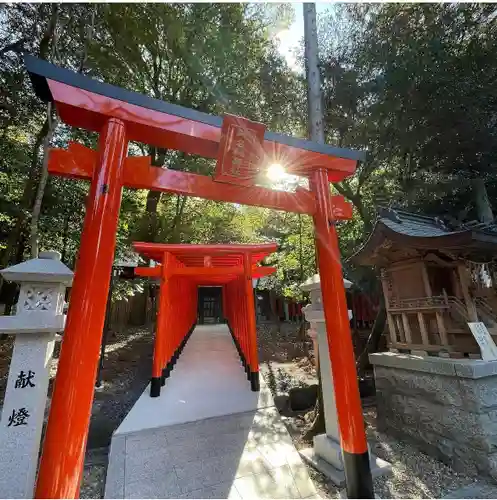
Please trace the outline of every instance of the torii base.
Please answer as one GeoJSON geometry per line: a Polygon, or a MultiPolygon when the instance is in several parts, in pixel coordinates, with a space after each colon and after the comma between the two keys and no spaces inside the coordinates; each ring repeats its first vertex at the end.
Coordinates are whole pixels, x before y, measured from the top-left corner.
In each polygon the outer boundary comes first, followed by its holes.
{"type": "Polygon", "coordinates": [[[260,389],[259,372],[250,372],[250,376],[251,390],[254,392],[259,392],[260,389]]]}
{"type": "MultiPolygon", "coordinates": [[[[341,451],[338,443],[333,442],[332,446],[333,450],[329,450],[333,453],[329,461],[322,456],[312,447],[301,450],[300,454],[307,463],[323,474],[337,486],[341,488],[346,486],[345,473],[343,469],[336,466],[336,457],[341,455],[341,451]]],[[[370,465],[372,477],[374,478],[391,474],[392,470],[391,464],[370,453],[370,465]]]]}

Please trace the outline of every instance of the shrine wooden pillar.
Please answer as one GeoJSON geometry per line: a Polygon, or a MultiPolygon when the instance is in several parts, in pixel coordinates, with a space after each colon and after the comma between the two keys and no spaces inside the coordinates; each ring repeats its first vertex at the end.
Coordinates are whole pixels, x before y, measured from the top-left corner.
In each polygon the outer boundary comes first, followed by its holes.
{"type": "Polygon", "coordinates": [[[385,308],[386,312],[388,326],[390,338],[391,343],[395,345],[397,342],[397,334],[394,320],[392,315],[390,311],[390,297],[388,283],[388,271],[382,268],[381,273],[381,281],[384,299],[385,308]]]}
{"type": "Polygon", "coordinates": [[[468,275],[469,274],[465,264],[462,262],[457,262],[457,270],[461,286],[461,289],[466,307],[468,313],[468,317],[471,322],[479,322],[477,311],[473,300],[469,292],[470,284],[470,279],[468,275]]]}
{"type": "Polygon", "coordinates": [[[80,478],[82,473],[102,334],[115,247],[116,237],[123,182],[123,169],[128,144],[124,122],[112,118],[105,123],[100,133],[97,162],[92,176],[78,258],[62,345],[41,458],[35,498],[78,498],[80,478]]]}
{"type": "MultiPolygon", "coordinates": [[[[174,351],[174,344],[173,333],[170,327],[173,323],[173,319],[170,315],[175,314],[170,302],[172,286],[170,270],[171,262],[171,257],[165,254],[163,260],[164,271],[161,281],[161,287],[167,295],[164,303],[160,303],[160,306],[164,308],[165,316],[167,310],[167,320],[160,325],[162,329],[160,333],[156,333],[160,336],[155,340],[157,341],[161,339],[163,346],[163,350],[161,362],[161,386],[165,385],[165,381],[170,375],[172,369],[171,362],[172,355],[174,351]],[[167,271],[165,268],[166,264],[169,268],[167,271]]],[[[153,395],[151,389],[151,397],[157,397],[153,395]]],[[[157,396],[161,393],[159,389],[157,396]]]]}
{"type": "Polygon", "coordinates": [[[318,167],[311,178],[310,186],[316,197],[316,211],[313,217],[314,221],[318,261],[322,292],[322,298],[333,378],[345,476],[349,498],[374,498],[374,494],[367,440],[358,384],[356,367],[346,300],[338,241],[334,220],[330,220],[332,212],[330,187],[326,170],[318,167]]]}

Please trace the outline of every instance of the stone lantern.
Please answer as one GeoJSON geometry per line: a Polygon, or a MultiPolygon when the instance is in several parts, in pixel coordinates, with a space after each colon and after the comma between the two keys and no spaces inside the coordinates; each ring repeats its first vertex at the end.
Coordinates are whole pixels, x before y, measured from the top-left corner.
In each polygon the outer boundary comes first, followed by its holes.
{"type": "MultiPolygon", "coordinates": [[[[313,340],[315,356],[319,361],[316,368],[320,370],[322,387],[325,427],[326,433],[314,437],[313,448],[306,449],[301,452],[302,456],[318,470],[324,474],[335,484],[340,487],[345,486],[345,477],[340,444],[340,438],[335,401],[335,396],[331,363],[329,356],[328,342],[322,300],[320,278],[317,273],[301,286],[302,290],[310,292],[311,303],[306,306],[303,310],[306,320],[310,323],[311,327],[308,333],[313,340]]],[[[390,464],[370,454],[372,476],[374,477],[392,472],[390,464]]],[[[344,279],[344,288],[348,289],[352,286],[352,282],[344,279]]],[[[352,319],[352,311],[349,310],[349,319],[352,319]]]]}
{"type": "Polygon", "coordinates": [[[65,322],[63,311],[66,287],[72,283],[73,272],[60,261],[60,254],[56,252],[40,252],[39,258],[26,261],[0,271],[4,279],[20,283],[19,298],[16,307],[16,314],[12,316],[0,316],[0,333],[16,335],[0,423],[0,491],[4,498],[33,498],[34,488],[46,403],[51,361],[54,347],[56,334],[63,331],[65,322]]]}

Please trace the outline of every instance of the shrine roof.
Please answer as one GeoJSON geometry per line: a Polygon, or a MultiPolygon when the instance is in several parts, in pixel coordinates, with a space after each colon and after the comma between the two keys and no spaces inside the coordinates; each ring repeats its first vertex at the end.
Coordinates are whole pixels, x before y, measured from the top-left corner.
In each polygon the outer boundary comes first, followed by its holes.
{"type": "Polygon", "coordinates": [[[437,218],[428,217],[395,210],[391,217],[383,211],[383,216],[378,217],[380,222],[395,232],[409,236],[418,237],[430,237],[446,235],[449,231],[437,218]]]}
{"type": "Polygon", "coordinates": [[[378,216],[372,231],[364,245],[351,257],[352,262],[361,265],[377,265],[381,253],[385,255],[392,251],[392,248],[412,248],[422,250],[436,250],[445,249],[457,255],[476,253],[495,252],[497,248],[497,226],[493,223],[489,224],[473,221],[466,223],[462,223],[446,218],[425,216],[401,210],[381,207],[378,211],[378,216]]]}
{"type": "MultiPolygon", "coordinates": [[[[46,102],[55,102],[60,118],[69,125],[97,132],[110,117],[115,117],[125,122],[129,139],[135,141],[178,150],[211,158],[217,158],[223,117],[213,115],[167,102],[105,83],[57,66],[32,56],[26,55],[24,61],[37,95],[46,102]]],[[[275,161],[287,162],[287,172],[296,175],[308,175],[318,165],[328,170],[330,182],[337,182],[354,173],[356,162],[365,160],[365,152],[332,146],[265,130],[264,138],[264,151],[275,161]]]]}

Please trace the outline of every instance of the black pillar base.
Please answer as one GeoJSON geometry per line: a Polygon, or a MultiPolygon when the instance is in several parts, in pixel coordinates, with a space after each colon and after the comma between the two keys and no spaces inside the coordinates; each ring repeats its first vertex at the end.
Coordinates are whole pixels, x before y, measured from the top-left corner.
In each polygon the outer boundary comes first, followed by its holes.
{"type": "Polygon", "coordinates": [[[249,378],[251,386],[251,390],[254,392],[259,392],[260,389],[259,372],[250,372],[249,378]]]}
{"type": "Polygon", "coordinates": [[[342,450],[345,476],[346,482],[347,498],[366,499],[374,499],[374,493],[372,477],[370,467],[369,454],[368,450],[364,453],[352,453],[342,450]]]}
{"type": "Polygon", "coordinates": [[[162,377],[152,377],[151,380],[150,396],[153,397],[159,397],[160,395],[161,388],[162,382],[162,377]]]}
{"type": "Polygon", "coordinates": [[[230,325],[228,321],[227,320],[227,324],[231,335],[235,346],[239,355],[242,366],[247,375],[247,380],[251,382],[251,372],[250,367],[245,357],[240,345],[237,340],[230,325]]]}
{"type": "Polygon", "coordinates": [[[165,385],[166,379],[170,376],[173,369],[187,342],[194,330],[196,325],[196,321],[192,326],[187,334],[176,350],[173,355],[169,361],[163,369],[160,377],[151,377],[151,386],[150,397],[156,397],[160,396],[160,388],[165,385]]]}

